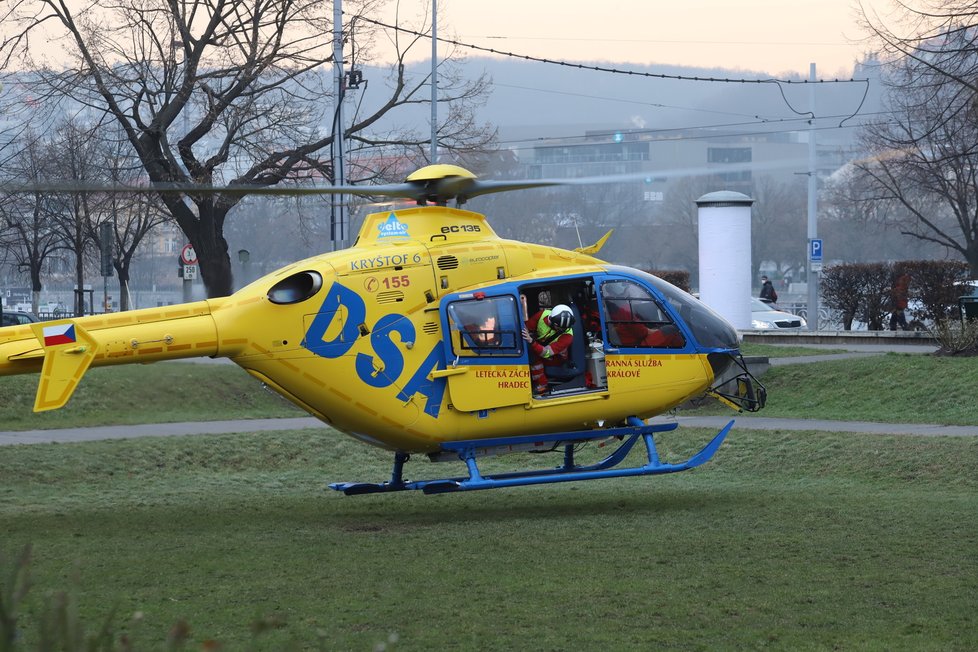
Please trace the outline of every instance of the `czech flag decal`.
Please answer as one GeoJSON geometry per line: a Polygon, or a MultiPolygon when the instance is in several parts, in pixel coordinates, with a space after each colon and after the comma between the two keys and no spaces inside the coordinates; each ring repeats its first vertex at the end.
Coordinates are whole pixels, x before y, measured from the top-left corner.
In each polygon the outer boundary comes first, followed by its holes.
{"type": "Polygon", "coordinates": [[[77,341],[74,323],[67,323],[62,325],[47,326],[43,328],[43,334],[44,346],[54,346],[73,343],[77,341]]]}

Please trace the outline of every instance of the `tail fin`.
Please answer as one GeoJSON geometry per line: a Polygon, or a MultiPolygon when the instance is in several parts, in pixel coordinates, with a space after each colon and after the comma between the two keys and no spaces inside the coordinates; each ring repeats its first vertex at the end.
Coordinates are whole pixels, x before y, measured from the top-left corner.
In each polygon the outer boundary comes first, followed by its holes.
{"type": "Polygon", "coordinates": [[[601,238],[594,244],[586,247],[579,247],[574,249],[575,252],[591,255],[598,253],[612,234],[615,229],[611,229],[601,238]]]}
{"type": "Polygon", "coordinates": [[[97,342],[82,326],[70,319],[32,324],[32,330],[43,348],[44,356],[39,385],[34,407],[35,412],[57,409],[65,405],[70,398],[95,357],[97,349],[97,342]]]}

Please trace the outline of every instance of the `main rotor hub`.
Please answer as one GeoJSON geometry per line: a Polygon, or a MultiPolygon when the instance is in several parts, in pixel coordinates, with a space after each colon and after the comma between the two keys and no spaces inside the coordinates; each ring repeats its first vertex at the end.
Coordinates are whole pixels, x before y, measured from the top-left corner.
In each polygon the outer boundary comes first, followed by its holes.
{"type": "Polygon", "coordinates": [[[477,178],[473,173],[459,166],[447,164],[434,164],[423,167],[406,177],[405,182],[418,187],[419,191],[415,198],[420,206],[430,202],[439,205],[446,205],[448,201],[454,199],[460,206],[467,198],[466,193],[474,184],[477,178]]]}

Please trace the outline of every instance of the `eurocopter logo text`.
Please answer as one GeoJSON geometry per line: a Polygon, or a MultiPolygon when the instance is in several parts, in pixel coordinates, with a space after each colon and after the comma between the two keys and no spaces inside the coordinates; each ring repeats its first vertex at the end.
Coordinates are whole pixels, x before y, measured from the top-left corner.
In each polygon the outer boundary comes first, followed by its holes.
{"type": "Polygon", "coordinates": [[[379,233],[378,238],[401,237],[407,237],[409,234],[407,225],[399,221],[394,213],[391,213],[388,219],[378,226],[379,233]]]}

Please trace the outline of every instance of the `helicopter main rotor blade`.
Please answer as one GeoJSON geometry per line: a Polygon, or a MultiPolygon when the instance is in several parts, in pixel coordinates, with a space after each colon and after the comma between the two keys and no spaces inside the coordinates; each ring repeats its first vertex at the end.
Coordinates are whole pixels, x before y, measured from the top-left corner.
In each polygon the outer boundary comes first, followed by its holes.
{"type": "Polygon", "coordinates": [[[467,196],[472,197],[491,192],[497,192],[503,190],[529,188],[548,186],[568,186],[599,185],[643,181],[650,178],[660,179],[690,177],[698,177],[748,171],[759,171],[795,168],[807,170],[808,164],[807,159],[789,159],[789,160],[758,163],[728,164],[659,170],[652,170],[614,175],[592,176],[556,179],[540,179],[529,181],[499,182],[489,181],[475,183],[489,185],[491,190],[470,192],[467,196]],[[513,187],[494,187],[509,184],[513,187]]]}
{"type": "Polygon", "coordinates": [[[0,194],[64,194],[85,193],[130,194],[134,193],[195,194],[261,195],[282,196],[327,195],[338,194],[375,195],[394,197],[414,198],[418,193],[417,188],[410,184],[396,184],[372,186],[298,185],[236,185],[218,186],[179,182],[135,186],[118,184],[109,185],[78,182],[41,181],[32,183],[0,183],[0,194]]]}
{"type": "Polygon", "coordinates": [[[335,195],[342,194],[399,198],[443,203],[457,197],[473,197],[488,193],[556,185],[560,181],[480,181],[459,177],[450,177],[423,183],[413,182],[372,186],[344,185],[274,185],[270,186],[244,185],[213,186],[188,183],[161,183],[153,185],[107,185],[78,182],[43,181],[32,183],[0,183],[0,194],[74,194],[79,193],[102,194],[127,194],[144,193],[197,195],[216,194],[233,195],[290,196],[335,195]]]}
{"type": "Polygon", "coordinates": [[[0,194],[144,193],[198,195],[221,194],[236,196],[248,195],[271,196],[305,196],[346,194],[364,197],[387,197],[411,199],[421,204],[428,202],[443,203],[453,199],[466,200],[486,194],[543,187],[597,185],[634,182],[651,178],[660,179],[704,176],[745,171],[758,171],[791,168],[807,171],[807,158],[761,163],[728,164],[663,170],[651,170],[617,175],[504,181],[480,180],[470,173],[466,175],[449,174],[439,177],[419,177],[412,175],[406,182],[373,186],[365,185],[252,185],[246,184],[219,186],[174,182],[138,186],[117,184],[108,185],[69,181],[42,181],[30,183],[0,183],[0,194]]]}

